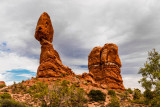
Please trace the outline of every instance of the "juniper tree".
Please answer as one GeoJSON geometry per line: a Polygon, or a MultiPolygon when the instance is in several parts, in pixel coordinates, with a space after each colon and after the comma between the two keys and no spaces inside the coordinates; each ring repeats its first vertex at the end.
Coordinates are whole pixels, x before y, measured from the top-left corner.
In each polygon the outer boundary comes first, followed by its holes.
{"type": "Polygon", "coordinates": [[[156,107],[160,107],[160,55],[154,48],[153,51],[149,51],[148,53],[148,57],[146,63],[144,64],[144,68],[140,68],[139,73],[140,74],[142,75],[142,79],[139,82],[145,90],[144,92],[144,96],[146,100],[149,103],[147,104],[151,103],[151,106],[156,107]]]}
{"type": "Polygon", "coordinates": [[[158,90],[156,91],[160,90],[160,55],[154,48],[153,51],[148,52],[148,56],[147,60],[148,59],[144,65],[144,68],[140,68],[139,72],[137,73],[142,74],[142,79],[138,82],[141,83],[142,87],[146,89],[147,90],[158,90]]]}

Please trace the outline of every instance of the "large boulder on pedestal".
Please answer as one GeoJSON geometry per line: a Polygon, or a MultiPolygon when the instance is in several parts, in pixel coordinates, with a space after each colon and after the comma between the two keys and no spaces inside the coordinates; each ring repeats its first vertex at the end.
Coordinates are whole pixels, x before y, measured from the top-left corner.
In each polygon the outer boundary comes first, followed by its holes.
{"type": "Polygon", "coordinates": [[[54,31],[52,25],[49,15],[45,12],[40,16],[40,17],[38,21],[35,33],[35,38],[40,42],[41,46],[40,63],[40,64],[37,71],[37,77],[61,77],[65,75],[65,74],[70,75],[75,75],[71,70],[70,68],[62,64],[60,57],[57,51],[53,48],[53,43],[52,45],[54,31]]]}

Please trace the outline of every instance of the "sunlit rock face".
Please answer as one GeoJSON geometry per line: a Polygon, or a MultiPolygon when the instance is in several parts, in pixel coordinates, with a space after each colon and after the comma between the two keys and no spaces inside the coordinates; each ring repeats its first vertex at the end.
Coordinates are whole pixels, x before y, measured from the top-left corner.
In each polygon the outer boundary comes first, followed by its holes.
{"type": "Polygon", "coordinates": [[[45,11],[40,17],[38,21],[35,33],[35,38],[40,42],[41,46],[41,47],[40,64],[37,71],[37,77],[61,77],[61,76],[66,74],[69,75],[74,75],[70,68],[62,64],[60,57],[57,51],[55,50],[54,50],[52,42],[53,40],[53,36],[54,32],[51,21],[49,16],[45,11]]]}
{"type": "Polygon", "coordinates": [[[97,47],[93,48],[93,49],[90,53],[88,57],[88,64],[89,72],[93,74],[93,79],[94,77],[95,81],[104,86],[107,88],[114,89],[119,89],[123,90],[125,89],[123,85],[123,81],[120,72],[121,74],[120,66],[121,68],[121,62],[118,53],[118,46],[112,43],[108,43],[101,47],[97,47]]]}
{"type": "Polygon", "coordinates": [[[50,17],[45,11],[40,17],[38,21],[35,33],[35,37],[37,40],[41,42],[43,38],[45,40],[46,40],[51,43],[52,43],[53,39],[53,34],[54,32],[50,18],[50,17]]]}

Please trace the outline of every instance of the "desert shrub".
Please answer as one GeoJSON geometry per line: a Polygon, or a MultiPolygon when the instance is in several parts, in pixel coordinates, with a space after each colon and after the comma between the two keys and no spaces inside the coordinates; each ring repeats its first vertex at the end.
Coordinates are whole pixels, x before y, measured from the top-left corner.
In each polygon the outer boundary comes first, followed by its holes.
{"type": "Polygon", "coordinates": [[[150,100],[153,99],[154,95],[154,94],[155,93],[150,90],[145,90],[143,94],[145,98],[150,99],[150,100]]]}
{"type": "Polygon", "coordinates": [[[88,84],[86,81],[85,85],[87,86],[88,84]]]}
{"type": "Polygon", "coordinates": [[[66,75],[69,75],[69,73],[66,73],[66,75]]]}
{"type": "Polygon", "coordinates": [[[12,99],[4,99],[2,100],[1,98],[0,103],[0,107],[26,107],[24,103],[18,102],[12,99]]]}
{"type": "Polygon", "coordinates": [[[27,86],[25,85],[22,84],[24,83],[19,83],[18,85],[18,89],[16,89],[20,92],[25,93],[27,92],[27,86]]]}
{"type": "Polygon", "coordinates": [[[114,90],[108,90],[108,95],[115,96],[116,96],[116,94],[114,90]]]}
{"type": "Polygon", "coordinates": [[[48,94],[48,85],[41,82],[37,82],[37,83],[30,87],[28,91],[32,97],[36,99],[37,98],[41,101],[43,105],[46,105],[47,103],[45,99],[47,94],[48,94]]]}
{"type": "Polygon", "coordinates": [[[2,88],[6,86],[5,84],[1,85],[0,84],[0,88],[2,88]]]}
{"type": "Polygon", "coordinates": [[[118,98],[114,96],[113,98],[112,96],[111,102],[109,104],[110,107],[120,107],[120,102],[118,98]]]}
{"type": "Polygon", "coordinates": [[[121,93],[123,92],[119,90],[116,92],[121,93]]]}
{"type": "Polygon", "coordinates": [[[16,82],[14,80],[14,83],[11,87],[12,91],[11,89],[12,93],[16,93],[19,92],[17,88],[18,88],[16,82]]]}
{"type": "Polygon", "coordinates": [[[133,90],[130,88],[126,89],[126,91],[127,91],[131,94],[133,94],[133,90]]]}
{"type": "Polygon", "coordinates": [[[133,99],[136,100],[137,99],[141,99],[139,98],[143,95],[141,95],[141,91],[138,89],[134,89],[133,95],[133,99]]]}
{"type": "Polygon", "coordinates": [[[148,104],[148,101],[150,100],[145,99],[142,95],[140,90],[138,89],[134,89],[133,94],[133,98],[132,102],[134,103],[141,104],[148,104]]]}
{"type": "Polygon", "coordinates": [[[83,107],[83,106],[87,101],[85,97],[85,92],[82,88],[78,88],[74,86],[75,85],[69,86],[69,83],[71,82],[64,80],[61,84],[60,81],[56,81],[56,82],[50,90],[48,87],[49,86],[43,83],[38,82],[38,83],[30,87],[29,92],[35,99],[38,98],[41,102],[42,105],[41,106],[45,107],[49,106],[50,107],[62,107],[60,106],[69,107],[67,106],[76,107],[83,107]]]}
{"type": "Polygon", "coordinates": [[[76,78],[80,79],[79,75],[78,77],[77,75],[76,78]]]}
{"type": "Polygon", "coordinates": [[[105,101],[106,96],[102,91],[98,90],[91,90],[88,95],[88,96],[91,100],[92,101],[105,101]]]}
{"type": "Polygon", "coordinates": [[[124,92],[120,95],[121,99],[121,100],[125,100],[128,99],[128,93],[130,92],[126,91],[124,92]]]}
{"type": "Polygon", "coordinates": [[[132,103],[141,104],[145,104],[145,100],[143,99],[136,99],[131,101],[132,103]]]}
{"type": "Polygon", "coordinates": [[[11,87],[12,94],[13,93],[23,93],[21,94],[26,93],[27,93],[27,86],[25,84],[24,86],[22,82],[17,84],[14,82],[14,83],[11,87]]]}
{"type": "Polygon", "coordinates": [[[63,86],[67,86],[70,82],[71,81],[63,80],[61,84],[63,86]]]}
{"type": "Polygon", "coordinates": [[[5,92],[4,93],[0,95],[0,98],[3,99],[11,99],[11,95],[9,93],[5,92]]]}
{"type": "Polygon", "coordinates": [[[160,107],[160,96],[153,98],[153,100],[151,102],[151,106],[154,107],[160,107]]]}
{"type": "Polygon", "coordinates": [[[154,91],[148,90],[148,89],[144,91],[143,95],[145,100],[144,104],[149,105],[154,97],[154,91]]]}
{"type": "Polygon", "coordinates": [[[49,92],[50,98],[49,97],[50,101],[50,106],[58,107],[60,106],[64,106],[68,107],[66,106],[79,107],[83,107],[84,105],[87,101],[87,99],[85,97],[86,93],[85,92],[82,88],[76,87],[75,87],[74,83],[72,86],[68,86],[69,84],[69,82],[64,80],[61,84],[58,83],[53,86],[53,90],[52,90],[49,92]]]}

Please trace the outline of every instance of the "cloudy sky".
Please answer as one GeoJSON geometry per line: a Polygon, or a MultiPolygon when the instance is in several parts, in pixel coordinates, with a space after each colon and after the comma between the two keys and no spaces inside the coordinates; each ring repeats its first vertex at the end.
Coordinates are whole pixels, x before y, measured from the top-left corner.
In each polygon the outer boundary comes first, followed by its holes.
{"type": "Polygon", "coordinates": [[[148,51],[151,51],[154,47],[158,52],[160,49],[160,0],[0,0],[0,81],[3,80],[9,85],[16,81],[16,82],[28,79],[33,76],[35,76],[39,64],[40,46],[39,42],[34,38],[34,34],[36,26],[38,19],[43,12],[46,12],[50,15],[53,25],[55,31],[53,40],[53,44],[54,48],[58,51],[61,57],[62,63],[70,67],[76,74],[80,74],[84,72],[88,72],[87,63],[88,65],[88,56],[93,47],[98,46],[102,46],[106,43],[114,43],[118,45],[119,49],[119,54],[122,64],[121,72],[124,82],[125,87],[138,88],[142,89],[137,81],[141,79],[141,75],[137,74],[139,68],[143,66],[147,58],[148,51]]]}

